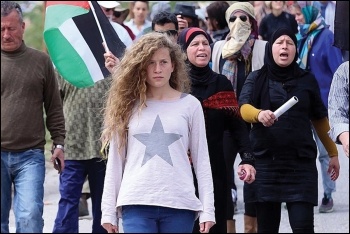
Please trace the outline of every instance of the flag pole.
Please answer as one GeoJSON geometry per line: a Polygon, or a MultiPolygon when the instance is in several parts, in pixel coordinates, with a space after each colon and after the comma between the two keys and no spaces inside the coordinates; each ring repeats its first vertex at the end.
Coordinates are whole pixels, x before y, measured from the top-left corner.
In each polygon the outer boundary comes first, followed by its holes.
{"type": "Polygon", "coordinates": [[[106,41],[102,30],[98,19],[96,15],[95,10],[92,3],[90,2],[92,1],[88,1],[89,4],[95,19],[99,30],[104,44],[106,52],[109,52],[109,49],[106,41]]]}

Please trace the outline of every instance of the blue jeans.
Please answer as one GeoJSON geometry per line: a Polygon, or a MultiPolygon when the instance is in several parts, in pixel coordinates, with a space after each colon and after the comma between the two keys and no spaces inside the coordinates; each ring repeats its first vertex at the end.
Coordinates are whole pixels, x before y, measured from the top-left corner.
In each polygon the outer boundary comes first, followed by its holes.
{"type": "Polygon", "coordinates": [[[92,215],[93,219],[92,226],[92,233],[106,233],[106,230],[101,225],[101,218],[102,214],[101,209],[101,202],[105,176],[106,162],[98,158],[87,160],[65,160],[65,167],[63,171],[60,175],[60,183],[59,188],[61,197],[59,202],[57,215],[54,223],[53,233],[79,233],[79,202],[83,185],[85,181],[86,176],[88,176],[92,206],[92,215]]]}
{"type": "Polygon", "coordinates": [[[31,149],[21,152],[11,152],[1,151],[1,233],[9,233],[9,216],[12,203],[12,183],[14,186],[14,195],[13,210],[16,222],[16,233],[42,233],[44,225],[43,214],[44,181],[45,177],[45,160],[44,151],[40,149],[31,149]]]}
{"type": "Polygon", "coordinates": [[[157,206],[137,205],[128,205],[122,207],[122,217],[123,229],[125,233],[192,233],[193,228],[196,216],[196,212],[191,210],[177,209],[157,206]]]}
{"type": "Polygon", "coordinates": [[[317,134],[315,129],[316,128],[312,127],[314,137],[318,150],[318,158],[321,167],[322,181],[324,192],[327,196],[327,197],[331,197],[332,193],[336,191],[336,185],[335,181],[332,181],[330,176],[327,171],[329,166],[329,163],[330,159],[328,153],[325,148],[317,134]]]}

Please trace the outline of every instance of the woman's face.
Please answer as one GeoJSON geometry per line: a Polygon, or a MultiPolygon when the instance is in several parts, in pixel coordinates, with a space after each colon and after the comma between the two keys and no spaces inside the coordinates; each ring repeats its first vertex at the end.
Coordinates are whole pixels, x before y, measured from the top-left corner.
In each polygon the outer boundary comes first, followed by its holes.
{"type": "Polygon", "coordinates": [[[283,10],[284,8],[284,1],[271,1],[271,8],[274,10],[283,10]]]}
{"type": "Polygon", "coordinates": [[[134,20],[138,22],[144,22],[146,20],[147,16],[147,15],[149,11],[147,3],[139,1],[136,1],[133,8],[134,20]]]}
{"type": "Polygon", "coordinates": [[[286,35],[282,35],[273,43],[272,48],[272,53],[275,63],[281,67],[286,67],[290,65],[293,61],[296,53],[296,46],[293,41],[290,37],[286,35]]]}
{"type": "Polygon", "coordinates": [[[147,69],[147,77],[146,81],[148,85],[149,86],[155,88],[160,88],[165,86],[169,86],[169,82],[171,75],[174,70],[174,68],[173,64],[171,60],[170,53],[168,48],[159,48],[153,55],[150,61],[149,62],[147,69]]]}
{"type": "Polygon", "coordinates": [[[291,11],[290,13],[295,16],[295,19],[299,25],[305,24],[305,20],[300,8],[293,6],[291,7],[291,11]]]}
{"type": "Polygon", "coordinates": [[[211,49],[209,43],[209,42],[205,36],[201,34],[199,34],[192,40],[187,49],[187,56],[189,61],[194,65],[198,67],[205,67],[209,62],[211,55],[211,49]]]}

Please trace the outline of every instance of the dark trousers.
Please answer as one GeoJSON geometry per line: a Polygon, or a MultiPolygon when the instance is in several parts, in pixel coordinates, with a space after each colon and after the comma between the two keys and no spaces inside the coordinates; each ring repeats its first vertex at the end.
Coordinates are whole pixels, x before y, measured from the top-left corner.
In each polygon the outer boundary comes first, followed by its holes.
{"type": "Polygon", "coordinates": [[[228,185],[226,196],[226,202],[227,210],[226,219],[228,220],[232,220],[234,215],[234,208],[232,198],[231,189],[237,190],[237,188],[235,184],[235,172],[233,167],[238,152],[238,148],[234,138],[231,131],[227,130],[224,132],[223,141],[223,149],[225,160],[226,165],[227,181],[227,187],[228,185]]]}
{"type": "MultiPolygon", "coordinates": [[[[314,206],[312,203],[302,202],[288,202],[287,205],[288,212],[290,225],[293,233],[314,233],[314,206]]],[[[278,233],[281,217],[281,202],[257,202],[256,205],[257,217],[258,229],[258,233],[278,233]]]]}
{"type": "Polygon", "coordinates": [[[92,215],[93,219],[92,226],[92,233],[106,233],[106,230],[101,225],[101,202],[103,190],[106,166],[106,162],[98,158],[96,158],[89,160],[65,160],[65,167],[60,177],[60,183],[59,188],[61,197],[59,202],[57,215],[54,223],[53,233],[79,233],[79,202],[82,189],[86,176],[88,176],[92,206],[92,215]]]}
{"type": "Polygon", "coordinates": [[[256,217],[256,207],[254,202],[250,202],[252,203],[244,203],[245,211],[244,210],[244,215],[246,215],[252,217],[256,217]]]}
{"type": "MultiPolygon", "coordinates": [[[[215,215],[216,223],[209,231],[209,233],[226,233],[227,230],[226,225],[226,221],[227,209],[226,202],[227,185],[226,176],[221,176],[224,174],[217,175],[213,174],[214,195],[214,199],[215,215]]],[[[199,219],[196,219],[193,229],[193,233],[200,233],[199,228],[199,219]]],[[[194,172],[194,171],[193,167],[192,170],[194,178],[194,183],[196,190],[196,194],[198,198],[198,185],[196,176],[194,172]]]]}

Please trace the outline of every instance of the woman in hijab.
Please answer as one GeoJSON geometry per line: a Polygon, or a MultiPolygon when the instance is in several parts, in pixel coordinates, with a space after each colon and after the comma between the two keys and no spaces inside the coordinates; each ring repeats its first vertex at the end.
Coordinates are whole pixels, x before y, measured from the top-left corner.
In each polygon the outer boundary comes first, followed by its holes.
{"type": "MultiPolygon", "coordinates": [[[[298,44],[299,58],[298,62],[300,67],[310,71],[314,74],[319,86],[322,100],[328,110],[328,97],[333,76],[333,75],[342,62],[342,57],[341,50],[334,46],[334,35],[327,25],[318,8],[312,5],[312,1],[295,1],[291,8],[295,14],[295,18],[299,25],[298,44]]],[[[318,157],[321,167],[322,182],[324,190],[324,194],[319,207],[319,212],[324,213],[333,212],[333,202],[332,193],[336,191],[336,182],[331,180],[327,172],[329,161],[328,153],[317,135],[315,129],[313,129],[314,136],[318,150],[318,157]]]]}
{"type": "Polygon", "coordinates": [[[315,127],[321,140],[325,146],[330,157],[329,172],[333,181],[339,177],[339,165],[337,148],[328,135],[329,125],[327,117],[327,110],[322,101],[318,84],[313,74],[300,68],[297,63],[298,55],[296,47],[297,41],[294,31],[284,28],[276,30],[266,45],[265,54],[265,65],[259,70],[252,72],[248,77],[243,87],[239,101],[241,115],[245,121],[252,123],[253,127],[250,133],[250,137],[255,157],[256,177],[255,183],[246,187],[254,187],[254,196],[247,198],[245,202],[256,202],[258,233],[278,233],[281,215],[281,203],[286,201],[291,228],[294,233],[314,233],[314,206],[317,206],[318,193],[318,174],[316,166],[317,148],[311,130],[311,124],[315,127]],[[295,95],[298,102],[277,119],[274,111],[295,95]]]}
{"type": "MultiPolygon", "coordinates": [[[[253,5],[248,2],[235,2],[225,11],[225,17],[230,30],[226,39],[216,42],[213,47],[212,67],[215,72],[225,75],[231,83],[238,99],[242,88],[247,76],[252,70],[252,62],[253,48],[262,40],[257,40],[258,36],[258,31],[257,22],[255,18],[253,5]]],[[[238,149],[235,139],[236,135],[229,130],[224,132],[224,152],[227,168],[227,174],[228,184],[230,192],[227,198],[227,225],[229,227],[237,205],[237,188],[235,182],[235,174],[233,168],[238,149]]],[[[256,233],[257,229],[256,220],[256,211],[253,203],[244,203],[244,231],[247,233],[256,233]]],[[[249,130],[251,125],[247,123],[247,129],[249,130]]],[[[262,52],[265,47],[262,47],[262,52]]]]}
{"type": "MultiPolygon", "coordinates": [[[[195,96],[201,103],[204,111],[208,146],[212,172],[214,186],[215,212],[216,223],[209,231],[213,233],[226,233],[226,201],[227,191],[226,166],[223,151],[223,133],[225,129],[231,129],[240,135],[237,139],[242,162],[238,168],[238,173],[241,174],[245,171],[247,175],[242,179],[248,183],[252,183],[255,177],[254,158],[251,152],[247,129],[244,122],[241,118],[237,118],[238,113],[235,107],[235,103],[233,88],[229,80],[224,76],[213,72],[209,66],[209,62],[211,55],[211,49],[209,44],[210,38],[208,34],[202,29],[196,27],[192,27],[183,30],[179,36],[178,43],[187,55],[189,68],[189,75],[191,79],[191,94],[195,96]]],[[[198,230],[193,231],[198,233],[198,230]]]]}

